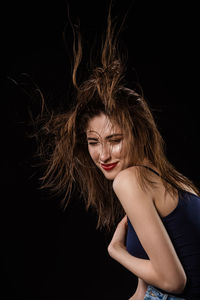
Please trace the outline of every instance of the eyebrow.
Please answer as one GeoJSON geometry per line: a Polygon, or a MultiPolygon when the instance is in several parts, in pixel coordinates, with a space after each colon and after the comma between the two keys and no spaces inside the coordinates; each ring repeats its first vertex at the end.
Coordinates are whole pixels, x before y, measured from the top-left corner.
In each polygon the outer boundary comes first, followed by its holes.
{"type": "MultiPolygon", "coordinates": [[[[123,136],[123,134],[119,134],[115,133],[117,134],[113,134],[106,136],[105,140],[106,138],[106,140],[114,137],[119,137],[123,136]]],[[[99,139],[97,138],[91,137],[87,137],[87,140],[95,140],[95,141],[99,139]]]]}

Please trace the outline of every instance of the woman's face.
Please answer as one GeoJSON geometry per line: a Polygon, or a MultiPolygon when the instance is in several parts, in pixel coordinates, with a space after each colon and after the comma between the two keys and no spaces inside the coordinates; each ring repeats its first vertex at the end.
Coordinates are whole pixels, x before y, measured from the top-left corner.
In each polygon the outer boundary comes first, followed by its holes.
{"type": "Polygon", "coordinates": [[[88,144],[88,148],[90,155],[92,159],[96,165],[102,172],[107,179],[113,180],[120,171],[130,166],[130,165],[127,153],[127,140],[124,133],[122,131],[117,125],[113,125],[109,119],[105,114],[102,113],[89,120],[88,125],[86,131],[88,144]]]}

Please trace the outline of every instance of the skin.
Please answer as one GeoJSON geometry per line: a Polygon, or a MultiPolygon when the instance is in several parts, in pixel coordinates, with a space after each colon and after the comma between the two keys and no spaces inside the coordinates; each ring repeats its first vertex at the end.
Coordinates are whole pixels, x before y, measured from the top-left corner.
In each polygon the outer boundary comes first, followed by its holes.
{"type": "Polygon", "coordinates": [[[96,165],[103,173],[105,177],[109,180],[113,180],[120,171],[127,168],[130,164],[127,156],[127,152],[126,148],[127,148],[125,136],[121,130],[117,125],[113,126],[109,119],[103,114],[99,114],[101,115],[96,116],[89,121],[88,126],[86,133],[87,133],[88,147],[89,152],[92,159],[96,165]],[[117,163],[116,167],[108,171],[103,168],[101,164],[106,165],[114,163],[117,163]]]}
{"type": "MultiPolygon", "coordinates": [[[[107,179],[113,181],[113,189],[122,205],[126,214],[117,227],[108,248],[109,255],[138,277],[138,286],[136,292],[130,299],[133,300],[143,300],[148,283],[171,293],[181,293],[185,287],[186,281],[186,277],[185,273],[167,233],[160,219],[168,214],[176,207],[178,200],[178,194],[175,192],[173,196],[167,192],[160,178],[155,174],[149,171],[149,179],[156,182],[156,187],[150,187],[145,191],[141,189],[137,179],[137,167],[131,165],[131,159],[128,157],[126,137],[117,125],[113,126],[109,119],[103,113],[89,120],[87,130],[88,148],[91,158],[107,179]],[[125,245],[125,240],[127,228],[127,215],[131,222],[143,247],[150,260],[140,259],[129,254],[125,245]],[[105,170],[105,165],[116,163],[115,167],[110,170],[105,170]]],[[[145,159],[144,164],[152,167],[145,159]]]]}

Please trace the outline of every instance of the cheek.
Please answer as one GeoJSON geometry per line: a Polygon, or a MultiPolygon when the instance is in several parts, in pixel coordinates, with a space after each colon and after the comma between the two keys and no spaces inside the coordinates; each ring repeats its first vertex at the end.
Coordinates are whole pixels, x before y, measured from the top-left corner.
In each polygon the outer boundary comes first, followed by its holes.
{"type": "Polygon", "coordinates": [[[121,157],[123,154],[123,150],[122,143],[112,146],[112,155],[114,155],[116,157],[121,157]]]}
{"type": "Polygon", "coordinates": [[[93,161],[97,161],[99,157],[99,154],[97,148],[88,147],[88,150],[91,157],[93,161]]]}

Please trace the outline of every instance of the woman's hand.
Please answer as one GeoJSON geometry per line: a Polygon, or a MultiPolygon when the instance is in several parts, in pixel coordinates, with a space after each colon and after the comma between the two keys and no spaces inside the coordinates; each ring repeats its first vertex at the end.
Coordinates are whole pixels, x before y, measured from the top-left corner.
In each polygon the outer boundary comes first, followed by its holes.
{"type": "Polygon", "coordinates": [[[126,249],[125,242],[126,235],[128,223],[127,222],[127,216],[125,215],[121,221],[118,224],[112,239],[108,247],[108,252],[111,257],[114,258],[116,251],[123,249],[126,249]]]}

